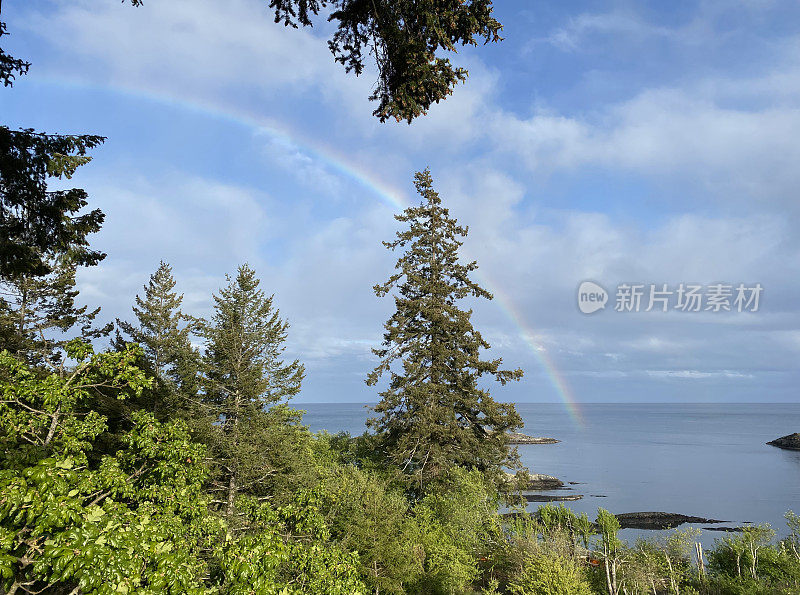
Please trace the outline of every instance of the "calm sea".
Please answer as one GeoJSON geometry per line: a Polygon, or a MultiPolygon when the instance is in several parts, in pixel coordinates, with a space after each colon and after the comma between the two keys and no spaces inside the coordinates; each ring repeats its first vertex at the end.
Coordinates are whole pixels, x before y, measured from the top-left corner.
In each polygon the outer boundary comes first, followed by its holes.
{"type": "MultiPolygon", "coordinates": [[[[769,446],[764,442],[800,430],[800,404],[581,404],[583,425],[576,423],[560,404],[521,403],[516,406],[525,423],[524,433],[561,439],[559,444],[518,446],[522,461],[532,472],[554,475],[565,482],[575,482],[568,491],[542,492],[556,494],[583,494],[583,499],[566,503],[572,509],[593,516],[599,505],[615,513],[646,511],[670,512],[728,521],[727,527],[747,522],[770,523],[781,535],[785,530],[784,514],[789,508],[800,514],[800,451],[788,451],[769,446]]],[[[355,435],[363,433],[369,412],[363,404],[303,404],[297,406],[308,411],[304,421],[312,430],[345,431],[355,435]]],[[[653,533],[625,529],[621,536],[629,538],[653,533]]],[[[708,543],[723,533],[704,533],[702,541],[708,543]]]]}

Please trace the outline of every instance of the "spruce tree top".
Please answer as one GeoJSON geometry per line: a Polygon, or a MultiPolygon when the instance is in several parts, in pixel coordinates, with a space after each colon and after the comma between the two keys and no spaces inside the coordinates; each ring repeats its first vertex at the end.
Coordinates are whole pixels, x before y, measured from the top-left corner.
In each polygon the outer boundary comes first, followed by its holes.
{"type": "Polygon", "coordinates": [[[237,407],[247,405],[260,409],[287,400],[298,393],[305,373],[303,365],[297,360],[287,363],[282,359],[289,328],[288,322],[280,317],[280,311],[273,306],[274,295],[267,296],[259,286],[260,282],[252,268],[245,264],[239,267],[235,278],[227,276],[228,284],[214,296],[214,316],[205,331],[209,387],[209,399],[227,403],[233,399],[237,401],[237,407]]]}

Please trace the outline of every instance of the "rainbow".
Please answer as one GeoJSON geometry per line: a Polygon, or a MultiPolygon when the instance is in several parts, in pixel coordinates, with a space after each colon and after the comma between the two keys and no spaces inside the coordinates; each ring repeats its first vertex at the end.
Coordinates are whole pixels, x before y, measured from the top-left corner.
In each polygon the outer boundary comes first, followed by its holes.
{"type": "MultiPolygon", "coordinates": [[[[100,85],[72,79],[31,76],[28,81],[81,89],[100,91],[110,91],[166,105],[173,106],[256,130],[289,147],[296,147],[329,167],[334,171],[366,188],[394,210],[403,210],[411,204],[402,192],[386,183],[341,152],[315,139],[306,138],[282,124],[229,106],[223,107],[206,102],[175,97],[162,91],[146,90],[118,85],[100,85]]],[[[482,271],[479,275],[481,282],[493,295],[500,308],[518,329],[518,335],[529,347],[538,360],[574,423],[580,427],[584,426],[583,416],[568,384],[549,355],[546,348],[526,322],[511,298],[500,290],[500,284],[491,281],[482,271]]]]}
{"type": "Polygon", "coordinates": [[[542,341],[538,340],[535,331],[526,323],[525,318],[516,306],[513,300],[500,290],[500,284],[490,281],[484,272],[477,276],[483,280],[481,284],[488,288],[493,293],[494,299],[504,313],[517,327],[519,337],[526,343],[537,358],[552,384],[571,418],[578,427],[584,427],[585,423],[582,413],[569,385],[554,363],[542,341]]]}

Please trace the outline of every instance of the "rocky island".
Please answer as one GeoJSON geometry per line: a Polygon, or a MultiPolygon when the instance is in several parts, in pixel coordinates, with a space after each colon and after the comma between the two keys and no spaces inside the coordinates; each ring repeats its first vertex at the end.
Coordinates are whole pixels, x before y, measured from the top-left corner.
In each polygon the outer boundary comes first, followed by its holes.
{"type": "Polygon", "coordinates": [[[558,495],[536,494],[523,494],[522,497],[528,502],[539,502],[543,503],[554,502],[576,501],[582,499],[584,495],[578,494],[558,495]]]}
{"type": "Polygon", "coordinates": [[[560,442],[559,440],[547,437],[536,437],[516,432],[509,432],[508,435],[510,444],[515,445],[538,444],[554,444],[560,442]]]}
{"type": "Polygon", "coordinates": [[[671,529],[676,527],[685,523],[700,524],[715,524],[727,522],[719,520],[673,513],[659,512],[635,512],[631,513],[624,513],[615,515],[622,529],[630,528],[635,529],[660,530],[671,529]]]}
{"type": "Polygon", "coordinates": [[[800,433],[793,433],[771,441],[766,443],[766,444],[789,450],[800,450],[800,433]]]}
{"type": "Polygon", "coordinates": [[[546,490],[559,489],[564,487],[564,482],[553,476],[542,474],[525,472],[527,473],[520,473],[515,475],[507,473],[505,477],[505,491],[525,491],[546,490]]]}

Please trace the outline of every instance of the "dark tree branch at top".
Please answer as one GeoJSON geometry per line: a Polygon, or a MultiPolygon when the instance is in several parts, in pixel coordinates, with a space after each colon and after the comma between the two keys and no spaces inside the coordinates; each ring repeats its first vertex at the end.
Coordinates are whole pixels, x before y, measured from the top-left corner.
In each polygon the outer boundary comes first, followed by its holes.
{"type": "MultiPolygon", "coordinates": [[[[492,0],[270,0],[269,7],[274,10],[275,22],[291,27],[312,26],[314,17],[330,6],[328,21],[338,23],[337,31],[327,43],[335,60],[357,76],[363,74],[367,54],[371,54],[378,71],[378,79],[369,100],[379,102],[373,113],[382,123],[391,118],[410,123],[414,118],[427,113],[431,106],[450,95],[457,84],[466,81],[468,70],[452,64],[449,58],[440,56],[444,52],[456,52],[458,46],[475,45],[481,40],[485,43],[500,41],[501,24],[492,17],[492,0]]],[[[130,0],[133,6],[143,6],[143,0],[130,0]]]]}

